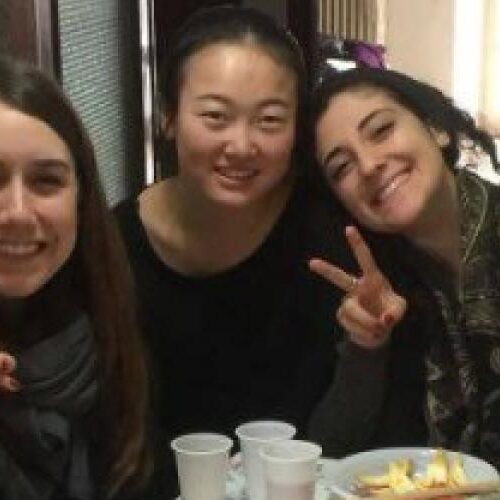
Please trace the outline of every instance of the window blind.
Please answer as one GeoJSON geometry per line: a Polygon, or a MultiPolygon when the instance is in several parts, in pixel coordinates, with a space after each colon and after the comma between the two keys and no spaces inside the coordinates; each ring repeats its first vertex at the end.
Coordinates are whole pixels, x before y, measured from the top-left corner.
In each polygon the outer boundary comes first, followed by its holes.
{"type": "Polygon", "coordinates": [[[63,86],[81,115],[94,143],[100,174],[108,201],[112,205],[130,194],[143,178],[141,161],[142,143],[141,123],[131,105],[137,100],[140,107],[140,90],[130,100],[131,91],[135,90],[134,75],[131,69],[134,62],[127,40],[133,40],[132,33],[125,33],[123,29],[133,29],[133,23],[124,23],[123,15],[127,2],[123,0],[59,0],[58,9],[62,79],[63,86]]]}

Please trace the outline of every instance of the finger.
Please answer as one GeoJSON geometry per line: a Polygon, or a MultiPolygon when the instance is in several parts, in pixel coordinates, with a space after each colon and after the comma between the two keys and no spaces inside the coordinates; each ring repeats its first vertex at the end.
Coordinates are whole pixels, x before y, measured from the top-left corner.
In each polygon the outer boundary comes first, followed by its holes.
{"type": "Polygon", "coordinates": [[[374,348],[378,347],[386,342],[390,336],[389,331],[385,332],[374,332],[370,330],[367,330],[357,323],[348,318],[339,317],[339,322],[347,333],[352,342],[364,348],[374,348]]]}
{"type": "Polygon", "coordinates": [[[364,274],[372,273],[379,270],[368,246],[355,226],[346,226],[346,237],[351,248],[361,269],[364,274]]]}
{"type": "Polygon", "coordinates": [[[406,312],[407,308],[407,302],[404,298],[400,296],[395,294],[391,302],[386,308],[380,316],[380,319],[382,323],[389,327],[392,327],[400,321],[404,316],[406,312]]]}
{"type": "Polygon", "coordinates": [[[317,258],[314,258],[309,261],[309,269],[331,283],[335,285],[346,293],[351,292],[356,279],[350,274],[347,273],[340,268],[321,259],[317,258]]]}
{"type": "Polygon", "coordinates": [[[338,319],[343,325],[346,324],[353,325],[357,333],[362,333],[371,336],[379,336],[384,333],[387,329],[378,316],[372,314],[363,307],[355,297],[348,296],[341,305],[338,310],[338,319]]]}
{"type": "Polygon", "coordinates": [[[0,391],[15,392],[19,391],[21,389],[21,385],[18,380],[11,376],[7,375],[2,375],[4,376],[0,376],[0,391]]]}
{"type": "Polygon", "coordinates": [[[12,373],[16,368],[16,361],[14,357],[5,352],[0,352],[0,373],[5,374],[12,373]]]}

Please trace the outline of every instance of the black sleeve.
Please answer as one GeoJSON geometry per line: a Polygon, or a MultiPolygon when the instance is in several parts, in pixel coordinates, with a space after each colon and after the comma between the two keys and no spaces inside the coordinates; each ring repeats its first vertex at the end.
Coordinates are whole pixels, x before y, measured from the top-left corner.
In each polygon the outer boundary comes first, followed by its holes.
{"type": "Polygon", "coordinates": [[[362,348],[347,340],[338,345],[338,362],[334,380],[332,385],[313,413],[309,425],[309,438],[321,445],[325,456],[334,457],[340,457],[365,449],[378,427],[378,423],[386,392],[386,383],[390,351],[387,346],[371,350],[362,348]]]}

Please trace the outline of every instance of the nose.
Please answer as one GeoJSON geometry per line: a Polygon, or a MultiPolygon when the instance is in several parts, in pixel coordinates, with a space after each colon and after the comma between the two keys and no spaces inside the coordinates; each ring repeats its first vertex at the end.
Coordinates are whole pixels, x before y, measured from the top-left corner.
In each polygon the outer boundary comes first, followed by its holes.
{"type": "Polygon", "coordinates": [[[8,184],[0,188],[0,223],[31,221],[32,215],[30,208],[29,194],[21,178],[13,178],[8,183],[8,184]]]}
{"type": "Polygon", "coordinates": [[[244,123],[236,123],[230,129],[226,138],[225,150],[226,154],[236,156],[249,156],[254,154],[256,150],[256,146],[254,140],[250,124],[244,123]]]}
{"type": "Polygon", "coordinates": [[[386,163],[385,159],[375,150],[368,151],[364,151],[361,153],[358,152],[358,167],[360,174],[367,177],[375,174],[383,169],[386,163]]]}

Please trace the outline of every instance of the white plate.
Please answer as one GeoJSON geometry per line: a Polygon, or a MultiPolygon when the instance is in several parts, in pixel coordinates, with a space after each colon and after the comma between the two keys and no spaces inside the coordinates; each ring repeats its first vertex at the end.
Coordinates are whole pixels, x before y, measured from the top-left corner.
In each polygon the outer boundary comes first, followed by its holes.
{"type": "MultiPolygon", "coordinates": [[[[353,485],[360,474],[382,474],[386,471],[388,463],[394,460],[404,458],[412,460],[416,474],[424,474],[432,454],[436,450],[432,448],[388,448],[358,453],[337,461],[325,463],[322,473],[322,481],[335,494],[334,498],[347,499],[353,497],[353,485]]],[[[482,460],[462,453],[465,474],[470,481],[485,481],[499,479],[499,475],[494,467],[482,460]]],[[[453,452],[445,451],[450,458],[457,454],[453,452]]]]}

